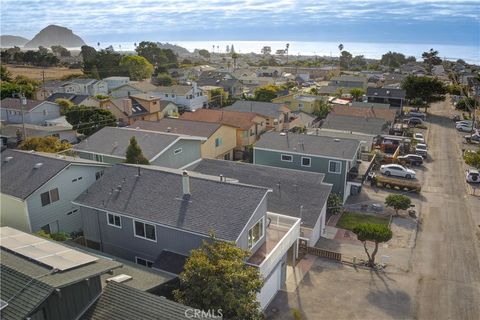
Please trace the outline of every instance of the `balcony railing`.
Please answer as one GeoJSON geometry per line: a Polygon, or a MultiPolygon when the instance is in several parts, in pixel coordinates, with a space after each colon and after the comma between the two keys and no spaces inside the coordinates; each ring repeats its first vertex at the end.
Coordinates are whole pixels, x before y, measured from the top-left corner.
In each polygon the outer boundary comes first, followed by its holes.
{"type": "Polygon", "coordinates": [[[267,212],[266,242],[249,258],[248,263],[259,267],[260,273],[264,276],[268,276],[269,274],[300,236],[300,219],[275,213],[267,212]]]}

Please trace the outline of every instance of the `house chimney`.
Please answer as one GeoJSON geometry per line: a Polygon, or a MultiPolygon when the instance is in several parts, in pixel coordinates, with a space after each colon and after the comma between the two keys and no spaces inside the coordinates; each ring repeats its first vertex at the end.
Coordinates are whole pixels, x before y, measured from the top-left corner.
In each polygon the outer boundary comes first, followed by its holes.
{"type": "Polygon", "coordinates": [[[182,174],[182,181],[183,191],[183,195],[186,196],[191,194],[190,191],[190,186],[189,175],[187,171],[185,169],[182,174]]]}
{"type": "Polygon", "coordinates": [[[123,107],[125,114],[129,116],[132,115],[132,100],[130,98],[127,98],[123,99],[123,107]]]}

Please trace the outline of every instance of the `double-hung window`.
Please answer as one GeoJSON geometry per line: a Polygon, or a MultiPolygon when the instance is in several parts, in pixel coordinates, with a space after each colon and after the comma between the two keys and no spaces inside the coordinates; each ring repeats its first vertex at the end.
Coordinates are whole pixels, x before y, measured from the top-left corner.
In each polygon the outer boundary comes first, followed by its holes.
{"type": "Polygon", "coordinates": [[[153,241],[156,241],[156,229],[154,225],[139,221],[134,220],[134,232],[135,236],[141,238],[153,241]]]}
{"type": "Polygon", "coordinates": [[[41,194],[40,195],[42,206],[46,206],[46,205],[50,204],[59,200],[59,195],[58,188],[56,188],[49,191],[45,192],[41,194]]]}
{"type": "Polygon", "coordinates": [[[136,264],[137,264],[150,268],[153,266],[153,262],[149,260],[143,258],[137,257],[135,257],[135,260],[136,264]]]}
{"type": "Polygon", "coordinates": [[[119,228],[121,228],[122,227],[121,222],[121,217],[118,215],[111,213],[107,213],[107,221],[108,225],[113,226],[119,228]]]}
{"type": "Polygon", "coordinates": [[[285,154],[281,154],[281,161],[288,162],[293,162],[293,156],[291,155],[285,154]]]}
{"type": "Polygon", "coordinates": [[[249,249],[250,249],[256,245],[264,235],[264,217],[262,217],[262,218],[258,220],[256,224],[249,230],[248,235],[248,245],[249,249]]]}
{"type": "Polygon", "coordinates": [[[306,167],[311,167],[311,158],[309,157],[302,157],[301,160],[301,166],[306,167]]]}
{"type": "Polygon", "coordinates": [[[222,145],[222,138],[216,138],[215,141],[215,147],[218,147],[222,145]]]}
{"type": "Polygon", "coordinates": [[[342,163],[339,161],[330,160],[329,163],[329,167],[328,172],[331,173],[340,174],[341,172],[342,163]]]}

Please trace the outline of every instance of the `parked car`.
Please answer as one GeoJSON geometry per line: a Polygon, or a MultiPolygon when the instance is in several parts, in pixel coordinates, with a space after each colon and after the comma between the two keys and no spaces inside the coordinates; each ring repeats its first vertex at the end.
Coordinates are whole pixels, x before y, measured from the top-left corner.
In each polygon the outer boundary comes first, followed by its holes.
{"type": "Polygon", "coordinates": [[[475,169],[470,169],[466,170],[466,181],[469,183],[480,183],[480,174],[479,170],[475,169]]]}
{"type": "Polygon", "coordinates": [[[417,143],[415,147],[415,154],[422,156],[423,158],[427,158],[428,150],[427,144],[417,143]]]}
{"type": "Polygon", "coordinates": [[[405,155],[397,157],[397,161],[402,164],[405,163],[418,166],[423,164],[423,158],[421,155],[413,154],[408,154],[406,155],[405,155]]]}
{"type": "Polygon", "coordinates": [[[473,129],[473,124],[459,124],[455,126],[458,131],[465,132],[469,132],[473,131],[474,127],[473,129]]]}
{"type": "Polygon", "coordinates": [[[425,141],[424,137],[422,133],[415,133],[413,138],[419,143],[425,143],[425,141]]]}
{"type": "Polygon", "coordinates": [[[456,125],[463,124],[472,125],[473,123],[473,121],[471,120],[462,120],[460,121],[456,121],[455,123],[456,125]]]}
{"type": "Polygon", "coordinates": [[[404,118],[404,122],[408,124],[410,126],[414,126],[418,125],[423,124],[423,120],[420,118],[413,117],[405,119],[404,118]]]}
{"type": "Polygon", "coordinates": [[[471,135],[467,135],[464,137],[466,142],[469,143],[475,142],[480,143],[480,135],[477,131],[477,133],[475,133],[471,135]]]}
{"type": "Polygon", "coordinates": [[[414,118],[419,118],[424,121],[426,120],[426,114],[418,111],[411,111],[405,115],[409,116],[407,117],[414,118]]]}
{"type": "Polygon", "coordinates": [[[383,174],[387,176],[396,176],[403,177],[409,179],[414,179],[416,176],[415,171],[404,167],[404,166],[396,164],[389,164],[387,165],[382,165],[380,168],[380,172],[383,174]]]}

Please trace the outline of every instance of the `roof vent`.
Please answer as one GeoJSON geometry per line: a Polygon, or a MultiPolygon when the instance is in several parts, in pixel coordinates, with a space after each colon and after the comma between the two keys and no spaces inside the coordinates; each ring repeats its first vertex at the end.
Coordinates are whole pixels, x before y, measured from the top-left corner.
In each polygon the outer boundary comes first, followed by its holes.
{"type": "Polygon", "coordinates": [[[121,274],[107,279],[106,278],[106,282],[115,281],[113,282],[121,283],[125,282],[133,278],[130,276],[125,274],[121,274]]]}
{"type": "Polygon", "coordinates": [[[5,158],[4,161],[4,162],[8,162],[12,160],[14,158],[11,156],[9,156],[5,158]]]}
{"type": "Polygon", "coordinates": [[[336,142],[340,142],[340,139],[336,138],[333,140],[336,142]]]}
{"type": "Polygon", "coordinates": [[[280,132],[281,137],[282,136],[286,136],[286,133],[284,132],[280,132]]]}
{"type": "Polygon", "coordinates": [[[151,99],[155,98],[155,96],[151,95],[153,96],[150,96],[151,99]]]}
{"type": "Polygon", "coordinates": [[[166,132],[171,132],[171,127],[167,127],[166,130],[166,132]]]}
{"type": "Polygon", "coordinates": [[[140,130],[140,127],[136,127],[135,130],[140,130]]]}
{"type": "Polygon", "coordinates": [[[43,163],[37,163],[34,165],[34,169],[38,169],[42,167],[43,165],[43,163]]]}

